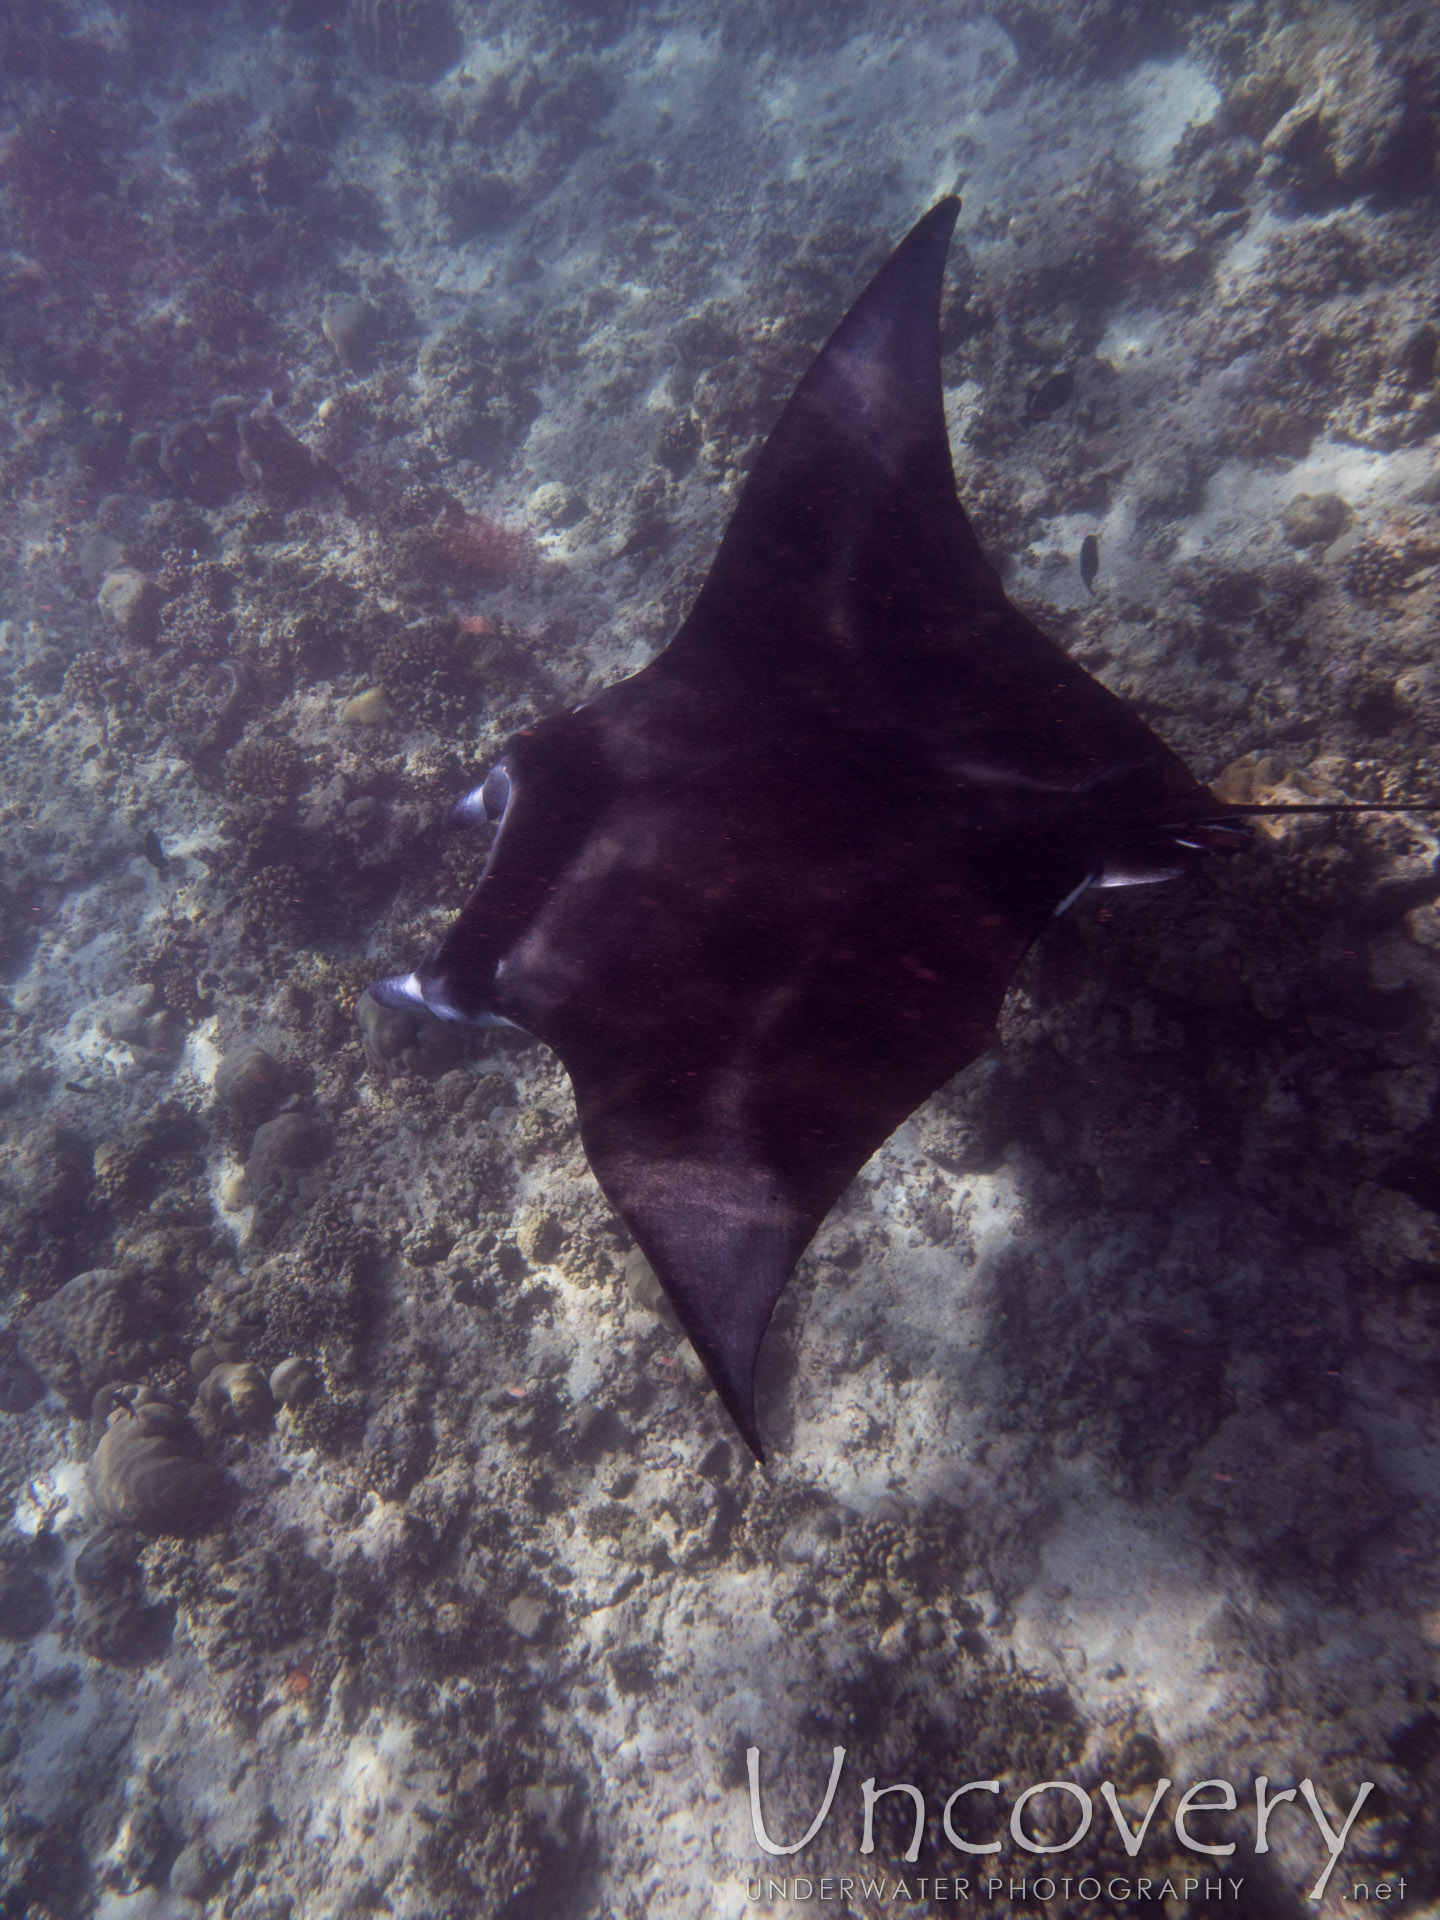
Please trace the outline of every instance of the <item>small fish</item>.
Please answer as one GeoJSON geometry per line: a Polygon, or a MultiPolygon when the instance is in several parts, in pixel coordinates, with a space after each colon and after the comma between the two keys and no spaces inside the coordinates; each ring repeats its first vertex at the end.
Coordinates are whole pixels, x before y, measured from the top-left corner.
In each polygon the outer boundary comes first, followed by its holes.
{"type": "Polygon", "coordinates": [[[1027,424],[1046,420],[1066,405],[1075,396],[1076,376],[1072,369],[1064,369],[1032,382],[1026,392],[1025,417],[1027,424]]]}
{"type": "Polygon", "coordinates": [[[1083,538],[1079,555],[1079,569],[1083,584],[1090,593],[1094,594],[1094,583],[1099,571],[1099,550],[1097,537],[1093,534],[1088,534],[1083,538]]]}
{"type": "Polygon", "coordinates": [[[170,863],[162,848],[157,832],[152,827],[146,834],[140,850],[144,857],[160,875],[167,875],[170,870],[170,863]]]}

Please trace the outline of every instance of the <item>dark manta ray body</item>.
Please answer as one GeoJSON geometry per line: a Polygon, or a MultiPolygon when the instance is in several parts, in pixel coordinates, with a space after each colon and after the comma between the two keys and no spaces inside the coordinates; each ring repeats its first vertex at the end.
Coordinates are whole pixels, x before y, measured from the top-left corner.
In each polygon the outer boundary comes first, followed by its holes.
{"type": "Polygon", "coordinates": [[[376,996],[465,1022],[509,1021],[551,1045],[570,1074],[589,1165],[653,1266],[741,1435],[760,1454],[752,1381],[761,1336],[798,1257],[843,1189],[896,1125],[988,1046],[1015,966],[1047,922],[1087,885],[1171,878],[1246,831],[1148,728],[1009,603],[956,498],[943,410],[939,346],[940,280],[959,201],[946,198],[917,224],[863,292],[801,382],[759,457],[692,611],[672,643],[642,672],[520,734],[462,813],[502,820],[478,889],[418,973],[381,983],[376,996]]]}

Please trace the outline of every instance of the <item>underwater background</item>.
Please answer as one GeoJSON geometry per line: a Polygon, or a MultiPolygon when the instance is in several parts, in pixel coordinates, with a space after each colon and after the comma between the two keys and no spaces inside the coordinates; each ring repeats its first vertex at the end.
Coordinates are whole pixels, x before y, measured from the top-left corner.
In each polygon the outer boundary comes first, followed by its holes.
{"type": "MultiPolygon", "coordinates": [[[[364,985],[422,955],[475,884],[484,842],[439,826],[520,727],[639,668],[684,618],[756,450],[815,351],[898,237],[943,192],[964,195],[941,326],[959,493],[1013,598],[1231,801],[1434,796],[1440,536],[1440,14],[1408,5],[998,0],[992,6],[420,0],[37,0],[0,11],[0,1905],[3,1920],[696,1918],[799,1906],[760,1876],[872,1873],[886,1891],[830,1899],[832,1914],[958,1912],[918,1876],[970,1875],[970,1910],[1267,1915],[1354,1911],[1357,1882],[1420,1914],[1440,1895],[1440,1120],[1440,883],[1434,815],[1272,820],[1249,853],[1179,885],[1089,895],[1039,943],[1006,1007],[1001,1044],[900,1128],[829,1217],[781,1301],[760,1364],[767,1465],[753,1464],[583,1159],[566,1076],[543,1048],[377,1008],[364,985]],[[1240,1807],[1206,1826],[1242,1890],[1216,1902],[1182,1878],[1220,1870],[1158,1815],[1139,1865],[1171,1894],[986,1898],[937,1816],[965,1781],[1113,1783],[1135,1822],[1159,1779],[1234,1781],[1240,1807]],[[1256,1776],[1314,1783],[1336,1823],[1373,1781],[1319,1907],[1306,1899],[1328,1856],[1313,1818],[1287,1804],[1254,1852],[1256,1776]],[[761,1749],[766,1825],[789,1842],[811,1824],[838,1744],[848,1756],[832,1816],[802,1856],[765,1857],[751,1826],[746,1749],[761,1749]],[[862,1861],[860,1780],[919,1783],[932,1816],[913,1867],[907,1797],[883,1800],[862,1861]]],[[[1062,1870],[1136,1876],[1112,1824],[1100,1817],[1062,1870]]],[[[1065,1795],[1035,1806],[1033,1832],[1065,1839],[1065,1795]]],[[[1037,1860],[1007,1843],[997,1871],[1033,1879],[1037,1860]]]]}

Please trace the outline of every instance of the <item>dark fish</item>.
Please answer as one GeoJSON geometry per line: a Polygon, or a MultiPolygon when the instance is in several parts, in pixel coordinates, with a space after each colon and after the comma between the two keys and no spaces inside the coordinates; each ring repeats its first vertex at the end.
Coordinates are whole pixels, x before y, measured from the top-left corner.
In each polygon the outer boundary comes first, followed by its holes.
{"type": "Polygon", "coordinates": [[[170,868],[170,863],[164,852],[156,830],[152,829],[148,830],[142,843],[141,852],[146,859],[159,874],[168,875],[170,868]]]}
{"type": "Polygon", "coordinates": [[[1093,534],[1087,534],[1082,541],[1079,557],[1079,569],[1083,584],[1092,594],[1094,590],[1094,583],[1099,571],[1099,549],[1097,537],[1093,534]]]}
{"type": "Polygon", "coordinates": [[[1048,418],[1067,404],[1073,396],[1077,380],[1073,370],[1065,369],[1032,383],[1027,391],[1025,413],[1027,421],[1036,422],[1048,418]]]}
{"type": "Polygon", "coordinates": [[[959,201],[947,197],[918,223],[863,292],[802,380],[757,460],[695,605],[673,642],[641,673],[521,733],[458,816],[501,823],[478,887],[431,958],[373,990],[388,1005],[422,1004],[448,1020],[516,1025],[553,1046],[572,1078],[586,1153],[600,1184],[646,1254],[742,1436],[760,1454],[752,1380],[761,1337],[800,1253],[860,1166],[910,1112],[987,1047],[1015,966],[1047,923],[1087,887],[1168,879],[1246,841],[1246,831],[1148,728],[1009,603],[956,498],[943,411],[939,339],[940,282],[959,201]]]}

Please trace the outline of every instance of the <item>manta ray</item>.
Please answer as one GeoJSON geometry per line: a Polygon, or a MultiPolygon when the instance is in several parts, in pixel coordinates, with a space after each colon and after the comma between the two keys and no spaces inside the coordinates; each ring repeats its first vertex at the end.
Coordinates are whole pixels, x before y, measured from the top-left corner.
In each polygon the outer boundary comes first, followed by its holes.
{"type": "Polygon", "coordinates": [[[1166,744],[1009,601],[957,498],[943,406],[939,329],[943,269],[960,202],[947,196],[920,219],[864,289],[801,380],[755,462],[695,603],[671,643],[642,671],[520,732],[457,816],[499,826],[475,891],[428,960],[372,989],[379,1000],[471,1024],[510,1023],[552,1047],[571,1077],[587,1160],[604,1192],[650,1262],[741,1437],[763,1459],[753,1388],[757,1351],[777,1300],[808,1241],[861,1166],[908,1115],[991,1044],[1004,995],[1027,948],[1084,889],[1167,880],[1246,843],[1245,809],[1222,804],[1166,744]]]}

